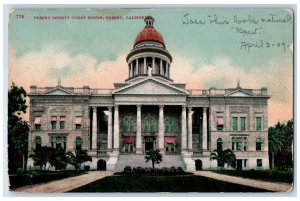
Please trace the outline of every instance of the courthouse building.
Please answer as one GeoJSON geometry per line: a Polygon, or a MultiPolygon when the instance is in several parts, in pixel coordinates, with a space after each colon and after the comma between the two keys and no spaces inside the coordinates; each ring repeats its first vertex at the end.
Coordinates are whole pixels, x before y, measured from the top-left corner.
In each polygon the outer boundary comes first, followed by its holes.
{"type": "MultiPolygon", "coordinates": [[[[219,89],[212,87],[208,89],[186,89],[185,83],[175,83],[170,75],[172,68],[172,57],[166,46],[163,37],[154,27],[154,19],[149,15],[145,20],[146,25],[136,38],[132,49],[125,60],[128,64],[128,78],[122,83],[115,83],[113,89],[91,88],[87,85],[80,88],[61,86],[60,81],[56,87],[30,87],[30,124],[29,147],[30,151],[40,146],[61,147],[68,151],[79,149],[87,150],[93,161],[85,163],[93,169],[121,170],[127,165],[134,167],[151,165],[144,162],[144,155],[147,150],[154,149],[160,149],[164,157],[160,167],[181,166],[187,171],[218,168],[218,162],[209,160],[210,154],[213,150],[232,149],[237,157],[237,169],[269,169],[268,150],[268,107],[267,102],[270,97],[267,93],[267,88],[255,89],[248,89],[241,87],[239,81],[233,88],[219,89]]],[[[28,162],[29,168],[34,167],[31,158],[28,162]]]]}

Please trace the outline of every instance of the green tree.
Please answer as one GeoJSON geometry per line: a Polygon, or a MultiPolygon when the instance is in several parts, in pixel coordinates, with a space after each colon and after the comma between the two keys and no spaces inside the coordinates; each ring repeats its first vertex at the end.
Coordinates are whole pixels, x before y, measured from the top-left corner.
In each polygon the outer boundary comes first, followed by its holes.
{"type": "Polygon", "coordinates": [[[9,171],[14,172],[18,168],[22,167],[23,170],[25,170],[28,152],[28,140],[29,126],[27,122],[22,120],[21,115],[25,113],[27,108],[26,101],[26,91],[22,87],[18,87],[13,83],[8,92],[8,163],[9,171]]]}
{"type": "Polygon", "coordinates": [[[221,167],[221,170],[223,170],[226,163],[229,166],[235,167],[236,161],[236,157],[232,150],[231,149],[227,149],[225,150],[213,150],[215,151],[210,154],[210,160],[217,160],[221,167]]]}
{"type": "Polygon", "coordinates": [[[269,128],[268,131],[269,149],[269,150],[271,153],[271,168],[273,168],[275,167],[274,163],[275,159],[275,154],[276,154],[282,150],[284,146],[284,144],[286,140],[285,126],[283,122],[282,125],[279,121],[275,126],[269,128]]]}
{"type": "Polygon", "coordinates": [[[269,138],[269,147],[271,166],[272,168],[276,167],[285,168],[289,168],[293,166],[293,120],[289,120],[289,121],[281,123],[279,122],[274,126],[269,128],[268,132],[269,138]]]}
{"type": "Polygon", "coordinates": [[[150,159],[152,163],[152,167],[154,171],[154,167],[155,163],[158,164],[162,161],[162,156],[159,150],[160,149],[155,149],[157,150],[151,150],[147,151],[145,157],[146,161],[144,162],[148,162],[150,159]]]}
{"type": "Polygon", "coordinates": [[[74,153],[70,151],[67,153],[68,159],[70,165],[75,166],[73,167],[77,170],[76,171],[80,170],[81,164],[88,161],[92,161],[92,157],[90,156],[88,156],[87,150],[75,149],[75,155],[74,153]]]}
{"type": "Polygon", "coordinates": [[[33,165],[35,166],[39,166],[41,170],[45,169],[48,162],[50,163],[51,159],[54,155],[55,151],[53,148],[45,146],[43,146],[38,149],[33,150],[33,153],[28,157],[31,157],[32,158],[34,162],[33,165]]]}
{"type": "Polygon", "coordinates": [[[52,167],[55,167],[56,170],[65,170],[67,166],[69,163],[69,158],[66,152],[63,148],[59,147],[61,148],[55,148],[57,149],[52,148],[53,150],[52,154],[49,157],[49,162],[52,167]]]}

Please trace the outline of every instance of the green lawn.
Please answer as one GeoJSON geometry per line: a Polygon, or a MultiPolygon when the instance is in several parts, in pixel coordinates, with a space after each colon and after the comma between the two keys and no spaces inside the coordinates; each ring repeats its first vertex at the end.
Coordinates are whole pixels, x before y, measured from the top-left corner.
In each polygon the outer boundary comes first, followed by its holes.
{"type": "Polygon", "coordinates": [[[225,182],[220,181],[199,176],[137,176],[134,175],[130,176],[109,176],[86,185],[78,188],[69,192],[271,192],[266,190],[244,186],[225,182]]]}
{"type": "Polygon", "coordinates": [[[86,174],[86,172],[80,171],[81,172],[71,171],[60,171],[62,172],[56,171],[35,171],[35,173],[33,176],[27,173],[26,173],[22,175],[9,175],[10,185],[10,189],[12,189],[30,185],[48,182],[56,180],[65,179],[63,178],[78,176],[84,174],[86,174]]]}
{"type": "Polygon", "coordinates": [[[263,170],[244,170],[240,171],[234,170],[225,170],[223,171],[219,170],[215,170],[217,171],[212,171],[216,173],[229,175],[233,176],[237,176],[246,178],[257,179],[267,181],[276,182],[293,183],[293,172],[289,171],[283,171],[263,170]]]}

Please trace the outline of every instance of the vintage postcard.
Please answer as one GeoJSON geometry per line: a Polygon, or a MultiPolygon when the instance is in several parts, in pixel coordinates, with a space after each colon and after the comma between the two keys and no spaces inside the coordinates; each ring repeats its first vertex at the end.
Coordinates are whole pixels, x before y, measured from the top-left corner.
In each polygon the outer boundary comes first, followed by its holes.
{"type": "Polygon", "coordinates": [[[293,160],[293,98],[294,12],[291,8],[189,8],[135,9],[67,8],[63,9],[12,9],[9,14],[8,77],[8,164],[9,182],[7,186],[11,192],[86,192],[145,192],[289,192],[293,190],[294,175],[293,160]]]}

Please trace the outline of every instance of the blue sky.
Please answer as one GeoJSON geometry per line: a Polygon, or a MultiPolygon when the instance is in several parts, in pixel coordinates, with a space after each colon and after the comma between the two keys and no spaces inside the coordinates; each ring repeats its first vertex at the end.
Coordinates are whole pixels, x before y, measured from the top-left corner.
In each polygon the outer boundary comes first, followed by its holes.
{"type": "Polygon", "coordinates": [[[103,82],[95,82],[87,76],[98,71],[102,73],[111,70],[106,67],[111,66],[115,73],[111,83],[124,81],[127,76],[115,75],[121,70],[127,75],[125,56],[132,48],[135,37],[144,27],[143,19],[126,19],[135,16],[143,16],[150,15],[155,18],[154,27],[163,35],[167,48],[174,58],[171,76],[181,82],[187,82],[191,87],[204,88],[215,86],[219,88],[226,87],[234,87],[237,78],[241,79],[242,86],[257,87],[268,87],[272,93],[271,106],[282,109],[276,112],[275,117],[285,113],[283,118],[288,119],[292,117],[292,85],[293,53],[292,49],[293,41],[293,13],[288,9],[201,9],[54,9],[16,10],[11,13],[9,23],[9,67],[10,71],[9,82],[14,81],[28,89],[30,84],[35,84],[43,86],[51,84],[55,85],[59,76],[65,84],[73,85],[77,83],[94,86],[100,88],[107,85],[103,82]],[[79,16],[123,16],[121,20],[106,20],[70,19],[79,16]],[[53,20],[52,16],[69,16],[70,20],[53,20]],[[189,73],[194,79],[189,80],[183,77],[182,70],[189,73]],[[35,20],[36,16],[49,16],[51,20],[35,20]],[[74,81],[74,77],[83,77],[82,83],[74,81]],[[258,46],[247,49],[245,45],[252,44],[258,46]],[[288,115],[283,109],[285,105],[289,106],[288,115]],[[40,79],[32,78],[37,74],[40,79]]]}

